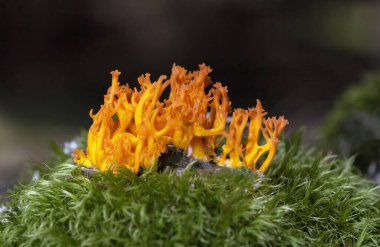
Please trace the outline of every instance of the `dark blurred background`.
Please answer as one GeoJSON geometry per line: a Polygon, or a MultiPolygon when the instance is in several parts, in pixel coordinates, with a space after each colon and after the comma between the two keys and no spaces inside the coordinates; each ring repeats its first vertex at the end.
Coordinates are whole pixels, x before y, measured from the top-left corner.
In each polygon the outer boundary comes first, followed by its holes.
{"type": "Polygon", "coordinates": [[[86,0],[82,1],[14,0],[2,0],[0,6],[0,194],[8,189],[30,160],[44,160],[49,152],[48,140],[53,140],[60,144],[74,137],[82,127],[86,129],[91,125],[88,115],[89,109],[99,107],[110,84],[110,70],[117,69],[123,72],[120,81],[134,84],[140,74],[151,71],[153,79],[162,74],[169,74],[174,62],[189,69],[196,69],[198,64],[205,62],[213,68],[212,78],[228,86],[233,107],[249,107],[254,105],[256,98],[260,98],[264,106],[272,115],[285,115],[290,121],[290,131],[306,125],[306,142],[312,141],[315,135],[315,128],[321,123],[337,97],[345,88],[359,81],[365,73],[379,68],[380,58],[380,1],[349,1],[259,0],[147,1],[86,0]]]}

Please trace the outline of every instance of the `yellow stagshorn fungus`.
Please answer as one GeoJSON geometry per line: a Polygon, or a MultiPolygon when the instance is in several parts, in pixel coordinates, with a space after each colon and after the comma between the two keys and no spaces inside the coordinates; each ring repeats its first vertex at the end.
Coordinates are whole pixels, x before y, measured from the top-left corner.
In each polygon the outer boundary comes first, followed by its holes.
{"type": "Polygon", "coordinates": [[[246,166],[254,171],[265,172],[275,155],[277,143],[282,132],[288,122],[283,116],[279,118],[265,118],[266,113],[258,100],[255,108],[247,110],[241,109],[235,109],[228,129],[226,129],[228,114],[231,110],[230,103],[227,93],[227,88],[216,82],[206,94],[205,88],[212,83],[208,75],[211,71],[210,67],[201,64],[198,71],[190,72],[179,66],[173,64],[172,73],[169,79],[165,76],[160,76],[157,81],[151,82],[149,74],[142,75],[137,79],[141,89],[132,89],[127,85],[120,85],[118,80],[120,72],[116,70],[111,72],[112,78],[112,84],[104,98],[104,103],[96,114],[90,113],[93,123],[89,130],[86,154],[83,150],[76,150],[74,154],[74,161],[78,164],[88,167],[92,166],[104,171],[111,168],[116,173],[118,167],[125,167],[136,173],[142,168],[146,169],[155,165],[160,155],[166,151],[166,147],[170,144],[185,151],[193,158],[212,162],[231,167],[237,167],[246,166]],[[170,88],[169,96],[165,100],[161,99],[165,88],[170,88]],[[224,139],[221,154],[217,156],[215,150],[224,139]],[[245,132],[248,133],[246,142],[242,139],[245,132]],[[265,144],[259,145],[259,138],[265,140],[265,144]]]}

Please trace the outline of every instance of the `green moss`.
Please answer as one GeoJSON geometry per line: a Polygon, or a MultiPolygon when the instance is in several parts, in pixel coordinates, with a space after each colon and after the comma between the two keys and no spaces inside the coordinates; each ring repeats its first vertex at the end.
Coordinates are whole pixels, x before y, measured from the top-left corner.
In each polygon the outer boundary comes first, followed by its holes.
{"type": "Polygon", "coordinates": [[[326,150],[332,150],[337,153],[341,154],[346,157],[356,155],[355,164],[365,173],[371,178],[380,183],[380,95],[380,72],[367,75],[363,81],[345,91],[337,100],[335,107],[328,115],[324,124],[321,129],[322,137],[321,141],[322,147],[326,150]]]}
{"type": "Polygon", "coordinates": [[[246,170],[224,170],[211,174],[197,172],[188,168],[180,177],[168,170],[161,173],[149,171],[138,177],[126,171],[116,177],[109,173],[94,173],[89,175],[76,166],[68,164],[62,164],[55,167],[52,172],[35,181],[20,187],[11,193],[7,211],[0,214],[0,241],[3,246],[250,246],[255,245],[278,246],[375,246],[380,244],[380,193],[371,182],[354,173],[352,167],[352,160],[342,160],[316,153],[303,151],[299,146],[300,136],[296,136],[282,143],[276,159],[265,176],[254,174],[246,170]]]}
{"type": "Polygon", "coordinates": [[[355,152],[359,150],[361,145],[371,139],[380,139],[380,133],[378,127],[380,120],[380,72],[367,75],[362,82],[350,88],[343,93],[341,97],[337,99],[335,107],[328,115],[322,130],[323,137],[325,146],[347,154],[355,152]]]}

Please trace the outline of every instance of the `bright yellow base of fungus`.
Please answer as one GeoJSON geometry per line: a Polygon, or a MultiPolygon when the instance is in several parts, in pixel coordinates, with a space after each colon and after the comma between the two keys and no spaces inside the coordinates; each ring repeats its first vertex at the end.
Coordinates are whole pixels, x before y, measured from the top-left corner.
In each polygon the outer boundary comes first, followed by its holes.
{"type": "Polygon", "coordinates": [[[116,173],[118,167],[125,167],[136,173],[142,168],[146,169],[155,165],[159,156],[166,151],[166,147],[170,144],[185,151],[193,158],[208,161],[235,168],[245,166],[254,171],[265,172],[274,157],[281,133],[288,122],[283,116],[278,118],[265,118],[266,113],[258,100],[255,108],[247,110],[241,109],[234,109],[228,130],[226,130],[227,117],[230,110],[230,104],[226,88],[219,83],[214,83],[212,88],[206,94],[205,87],[212,83],[208,75],[211,71],[210,67],[201,64],[198,71],[190,72],[179,66],[173,64],[172,73],[169,79],[165,76],[160,76],[157,81],[151,83],[150,74],[141,75],[138,79],[140,90],[130,88],[127,84],[121,86],[118,80],[120,72],[116,70],[111,72],[112,78],[112,84],[104,98],[104,103],[96,114],[90,113],[93,123],[89,130],[88,137],[88,146],[85,154],[82,150],[76,150],[74,154],[74,161],[78,164],[88,167],[92,166],[104,171],[111,168],[116,173]],[[221,156],[216,156],[215,149],[224,138],[226,143],[222,146],[222,152],[221,156]],[[165,88],[170,88],[169,97],[164,100],[160,99],[165,88]],[[242,139],[246,127],[248,131],[248,138],[245,143],[242,139]],[[259,145],[260,134],[265,138],[265,144],[259,145]],[[258,162],[263,155],[267,155],[260,166],[258,162]]]}

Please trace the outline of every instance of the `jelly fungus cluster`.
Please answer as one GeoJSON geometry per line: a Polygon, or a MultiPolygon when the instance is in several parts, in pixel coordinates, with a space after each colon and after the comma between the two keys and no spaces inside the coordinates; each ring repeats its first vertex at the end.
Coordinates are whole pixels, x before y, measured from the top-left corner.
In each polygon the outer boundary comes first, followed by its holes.
{"type": "Polygon", "coordinates": [[[283,116],[279,117],[265,118],[266,114],[259,100],[254,108],[248,109],[234,109],[228,128],[226,128],[228,115],[231,109],[226,87],[218,83],[214,83],[209,91],[205,93],[205,88],[213,83],[208,76],[212,69],[204,64],[199,66],[199,71],[189,72],[183,68],[174,64],[170,78],[161,75],[157,81],[151,82],[150,74],[141,75],[138,79],[140,90],[131,88],[127,85],[120,85],[118,78],[120,74],[119,70],[112,71],[112,84],[104,98],[104,103],[96,114],[90,113],[93,123],[89,130],[87,151],[75,150],[74,155],[74,160],[77,164],[89,167],[95,167],[103,171],[110,169],[115,173],[119,167],[126,167],[136,174],[140,168],[147,169],[155,166],[160,155],[167,151],[167,145],[173,145],[177,148],[185,151],[192,158],[234,168],[246,166],[253,171],[265,172],[274,157],[281,133],[288,122],[283,116]],[[165,89],[170,89],[167,99],[163,99],[163,93],[165,89]]]}

